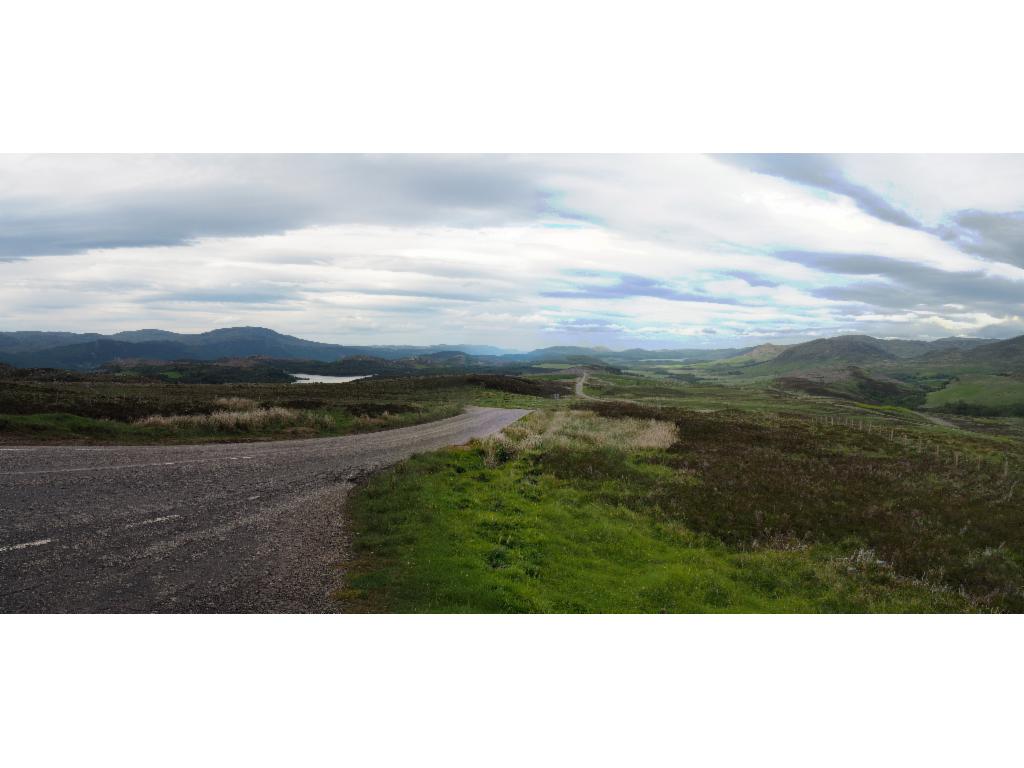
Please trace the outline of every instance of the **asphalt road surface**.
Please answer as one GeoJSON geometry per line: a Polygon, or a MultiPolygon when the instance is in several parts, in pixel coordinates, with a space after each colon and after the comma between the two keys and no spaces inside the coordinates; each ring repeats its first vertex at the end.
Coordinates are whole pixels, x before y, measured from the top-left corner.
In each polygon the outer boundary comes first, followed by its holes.
{"type": "Polygon", "coordinates": [[[156,446],[0,448],[0,612],[323,612],[333,610],[329,592],[339,584],[350,543],[342,511],[345,496],[359,477],[418,453],[490,435],[525,415],[525,410],[472,408],[460,416],[422,425],[362,435],[281,442],[156,446]]]}

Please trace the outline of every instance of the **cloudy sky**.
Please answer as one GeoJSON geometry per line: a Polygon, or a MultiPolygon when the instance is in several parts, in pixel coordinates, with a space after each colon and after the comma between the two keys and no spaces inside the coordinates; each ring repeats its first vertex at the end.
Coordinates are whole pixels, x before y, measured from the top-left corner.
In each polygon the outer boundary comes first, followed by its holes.
{"type": "Polygon", "coordinates": [[[1006,337],[1024,333],[1024,156],[804,155],[292,156],[44,156],[0,156],[0,330],[64,330],[109,332],[147,327],[192,332],[233,325],[261,325],[315,340],[356,343],[484,343],[516,348],[568,343],[658,347],[729,346],[851,333],[920,338],[966,335],[1006,337]]]}

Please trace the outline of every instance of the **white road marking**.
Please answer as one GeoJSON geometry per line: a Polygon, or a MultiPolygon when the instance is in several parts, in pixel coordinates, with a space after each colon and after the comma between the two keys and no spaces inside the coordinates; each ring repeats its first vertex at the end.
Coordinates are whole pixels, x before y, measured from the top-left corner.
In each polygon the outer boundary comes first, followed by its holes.
{"type": "Polygon", "coordinates": [[[186,459],[179,462],[156,462],[88,467],[17,471],[0,472],[0,476],[16,476],[97,471],[106,471],[152,467],[174,466],[182,464],[210,463],[224,460],[226,458],[231,460],[250,459],[254,457],[247,456],[245,457],[225,457],[186,459]]]}
{"type": "Polygon", "coordinates": [[[29,547],[41,546],[52,542],[52,539],[44,539],[2,547],[0,547],[0,552],[4,552],[23,549],[29,547]]]}
{"type": "Polygon", "coordinates": [[[156,463],[128,464],[93,467],[67,468],[44,470],[0,472],[0,475],[26,475],[47,474],[98,471],[118,470],[125,469],[159,466],[164,466],[165,462],[158,462],[156,463]]]}
{"type": "Polygon", "coordinates": [[[154,524],[174,519],[180,518],[182,515],[174,514],[140,521],[128,524],[124,526],[127,530],[128,529],[140,526],[154,524]]]}

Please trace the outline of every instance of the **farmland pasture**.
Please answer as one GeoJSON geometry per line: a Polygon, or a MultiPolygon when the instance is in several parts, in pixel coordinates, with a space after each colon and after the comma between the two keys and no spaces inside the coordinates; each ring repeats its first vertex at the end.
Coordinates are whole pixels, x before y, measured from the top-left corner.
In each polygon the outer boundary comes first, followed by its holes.
{"type": "Polygon", "coordinates": [[[963,374],[950,381],[944,388],[927,394],[926,407],[932,409],[948,408],[962,402],[970,406],[980,406],[988,408],[997,408],[1013,406],[1020,406],[1024,413],[1024,376],[973,374],[963,374]]]}

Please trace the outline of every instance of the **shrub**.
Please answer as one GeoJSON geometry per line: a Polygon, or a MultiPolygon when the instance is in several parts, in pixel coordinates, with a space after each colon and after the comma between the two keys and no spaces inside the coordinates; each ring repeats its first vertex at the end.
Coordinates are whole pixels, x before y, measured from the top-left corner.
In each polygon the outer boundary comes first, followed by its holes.
{"type": "Polygon", "coordinates": [[[256,401],[248,398],[234,396],[230,397],[220,397],[213,400],[214,405],[229,411],[249,411],[257,409],[260,404],[256,401]]]}

